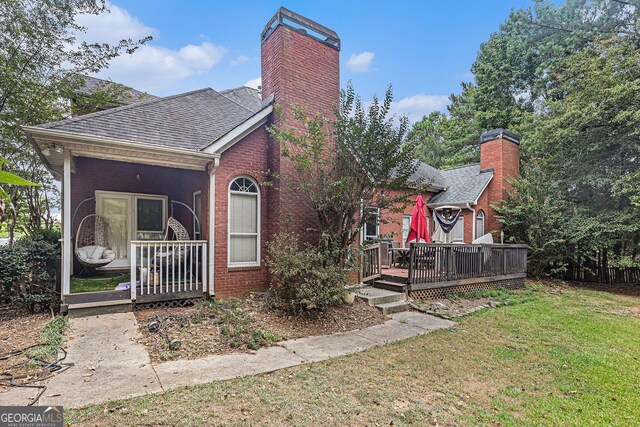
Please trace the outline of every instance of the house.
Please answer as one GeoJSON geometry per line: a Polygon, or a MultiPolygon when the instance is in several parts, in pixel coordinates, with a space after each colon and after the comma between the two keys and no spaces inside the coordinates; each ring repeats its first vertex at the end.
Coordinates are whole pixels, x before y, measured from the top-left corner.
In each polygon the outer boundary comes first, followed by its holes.
{"type": "MultiPolygon", "coordinates": [[[[335,31],[281,7],[261,32],[262,92],[243,87],[220,92],[207,88],[160,98],[149,96],[135,102],[24,129],[45,165],[62,185],[62,292],[65,303],[74,302],[70,279],[84,267],[76,250],[82,219],[94,214],[107,218],[112,261],[100,268],[131,271],[131,283],[141,282],[131,290],[131,299],[141,302],[208,296],[222,298],[267,288],[268,274],[264,261],[267,243],[281,230],[295,231],[313,242],[314,212],[301,208],[290,190],[277,184],[265,187],[267,169],[286,176],[292,172],[290,162],[281,156],[279,143],[270,137],[266,128],[277,120],[273,107],[280,104],[285,118],[291,118],[291,105],[305,105],[311,114],[331,115],[340,98],[339,65],[340,39],[335,31]],[[165,231],[174,223],[183,224],[182,240],[166,240],[165,231]],[[192,263],[187,269],[185,253],[192,263]]],[[[464,211],[452,240],[467,242],[486,231],[499,229],[490,205],[501,198],[510,178],[518,175],[518,139],[505,129],[483,134],[480,164],[442,171],[420,163],[415,179],[428,178],[431,188],[426,196],[430,210],[456,205],[464,211]]],[[[399,216],[396,221],[368,223],[363,232],[368,239],[390,234],[399,242],[407,216],[399,216]]],[[[407,190],[407,196],[415,199],[415,191],[407,190]]],[[[371,207],[368,212],[385,216],[371,207]]],[[[90,234],[98,234],[97,225],[90,234]]]]}

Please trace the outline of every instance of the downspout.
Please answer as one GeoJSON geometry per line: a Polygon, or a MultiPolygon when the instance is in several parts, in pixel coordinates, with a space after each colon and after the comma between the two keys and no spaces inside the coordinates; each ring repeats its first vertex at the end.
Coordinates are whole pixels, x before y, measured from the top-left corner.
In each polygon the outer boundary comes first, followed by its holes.
{"type": "Polygon", "coordinates": [[[476,237],[476,212],[475,208],[471,207],[470,203],[466,203],[466,207],[470,210],[472,211],[472,234],[470,244],[476,237]]]}
{"type": "Polygon", "coordinates": [[[215,174],[220,164],[220,158],[215,158],[207,167],[209,174],[209,205],[208,209],[209,215],[208,221],[209,225],[209,253],[208,268],[209,298],[215,298],[214,276],[215,277],[214,271],[215,263],[214,258],[215,249],[214,251],[215,241],[215,174]]]}

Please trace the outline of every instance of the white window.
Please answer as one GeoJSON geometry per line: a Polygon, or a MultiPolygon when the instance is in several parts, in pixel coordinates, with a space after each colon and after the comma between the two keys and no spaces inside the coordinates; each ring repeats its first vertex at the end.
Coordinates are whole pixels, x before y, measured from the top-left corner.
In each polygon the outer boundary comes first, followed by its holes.
{"type": "Polygon", "coordinates": [[[258,185],[249,177],[238,177],[232,181],[229,190],[229,207],[228,212],[229,216],[228,227],[229,232],[228,255],[228,266],[255,266],[260,264],[260,197],[258,185]]]}
{"type": "Polygon", "coordinates": [[[409,243],[406,242],[410,229],[411,220],[412,216],[410,215],[403,215],[402,237],[402,243],[403,247],[409,247],[409,243]]]}
{"type": "Polygon", "coordinates": [[[452,236],[452,242],[455,243],[464,243],[464,217],[460,216],[460,217],[449,234],[452,236]]]}
{"type": "MultiPolygon", "coordinates": [[[[460,216],[453,228],[450,232],[446,234],[442,233],[444,237],[445,241],[442,243],[464,243],[464,217],[460,216]]],[[[434,235],[440,231],[441,227],[437,220],[435,222],[435,230],[434,235]]]]}
{"type": "Polygon", "coordinates": [[[373,207],[366,207],[364,210],[364,214],[367,218],[363,228],[363,241],[373,240],[377,240],[379,237],[379,208],[373,207]]]}
{"type": "Polygon", "coordinates": [[[195,240],[201,240],[201,205],[202,207],[201,200],[201,191],[199,190],[193,193],[193,208],[197,222],[195,219],[193,225],[194,229],[193,234],[195,240]]]}
{"type": "Polygon", "coordinates": [[[475,238],[477,239],[485,234],[484,227],[484,221],[485,217],[484,213],[481,209],[477,214],[476,219],[476,234],[475,238]]]}

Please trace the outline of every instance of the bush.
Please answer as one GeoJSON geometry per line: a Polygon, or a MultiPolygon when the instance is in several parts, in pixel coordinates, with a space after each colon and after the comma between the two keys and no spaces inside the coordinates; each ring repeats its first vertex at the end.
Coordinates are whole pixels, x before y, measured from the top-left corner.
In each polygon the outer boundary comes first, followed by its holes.
{"type": "Polygon", "coordinates": [[[298,244],[298,236],[291,233],[280,233],[269,246],[266,262],[271,274],[271,286],[270,291],[277,301],[290,311],[298,312],[319,309],[321,310],[340,303],[344,294],[348,276],[348,269],[328,262],[329,257],[317,248],[308,245],[301,251],[298,244]]]}
{"type": "Polygon", "coordinates": [[[55,289],[55,279],[60,266],[60,258],[59,233],[51,230],[43,231],[33,232],[30,236],[19,239],[11,246],[7,245],[0,247],[0,263],[2,270],[0,277],[0,299],[10,300],[15,304],[23,307],[32,312],[49,309],[58,299],[55,289]]]}

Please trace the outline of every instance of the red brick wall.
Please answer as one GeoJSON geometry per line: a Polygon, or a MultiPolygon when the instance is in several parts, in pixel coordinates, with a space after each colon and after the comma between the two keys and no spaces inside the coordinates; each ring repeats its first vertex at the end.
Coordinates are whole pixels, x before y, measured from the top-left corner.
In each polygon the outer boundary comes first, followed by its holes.
{"type": "Polygon", "coordinates": [[[259,290],[266,290],[268,286],[268,273],[264,263],[264,259],[269,233],[272,226],[272,215],[269,201],[272,196],[272,188],[263,185],[270,179],[264,173],[268,167],[268,135],[265,128],[259,128],[223,153],[220,160],[220,165],[215,175],[215,269],[214,287],[216,298],[226,298],[240,295],[259,290]],[[260,252],[261,262],[259,267],[228,267],[228,192],[231,181],[241,174],[253,178],[260,186],[261,220],[261,248],[260,252]]]}
{"type": "MultiPolygon", "coordinates": [[[[276,105],[281,109],[285,124],[300,131],[301,125],[293,120],[291,110],[293,106],[304,106],[310,115],[324,115],[330,118],[334,117],[333,110],[339,106],[339,51],[319,41],[281,25],[262,43],[262,94],[265,99],[274,93],[276,105]]],[[[315,243],[318,235],[309,229],[317,228],[317,216],[308,208],[302,207],[299,197],[293,194],[287,186],[276,181],[274,185],[273,198],[269,201],[273,234],[282,229],[299,233],[304,241],[315,243]]],[[[290,162],[280,156],[280,144],[272,139],[269,143],[269,168],[291,179],[294,175],[290,162]]]]}
{"type": "MultiPolygon", "coordinates": [[[[193,171],[180,169],[114,161],[77,157],[75,161],[75,173],[71,173],[71,209],[72,215],[78,205],[85,199],[95,196],[96,190],[158,195],[168,196],[168,201],[177,200],[182,202],[193,208],[193,191],[202,190],[203,237],[208,235],[207,212],[208,177],[206,172],[193,171]],[[136,179],[139,172],[140,180],[136,179]]],[[[182,206],[176,205],[174,215],[187,229],[193,239],[193,225],[191,213],[182,206]]],[[[78,211],[72,231],[74,237],[81,220],[87,215],[95,213],[95,200],[83,204],[78,211]]],[[[76,262],[74,266],[74,272],[80,272],[80,265],[76,262]]],[[[168,210],[170,216],[170,204],[168,210]]]]}
{"type": "MultiPolygon", "coordinates": [[[[498,138],[498,139],[487,141],[480,144],[480,166],[481,170],[493,168],[494,172],[493,178],[489,185],[485,191],[488,195],[487,205],[483,208],[487,214],[485,222],[485,229],[493,231],[497,231],[502,228],[495,217],[495,211],[489,206],[505,199],[507,190],[512,189],[509,180],[519,178],[519,145],[505,138],[498,138]]],[[[494,241],[496,241],[497,233],[494,237],[494,241]]]]}

